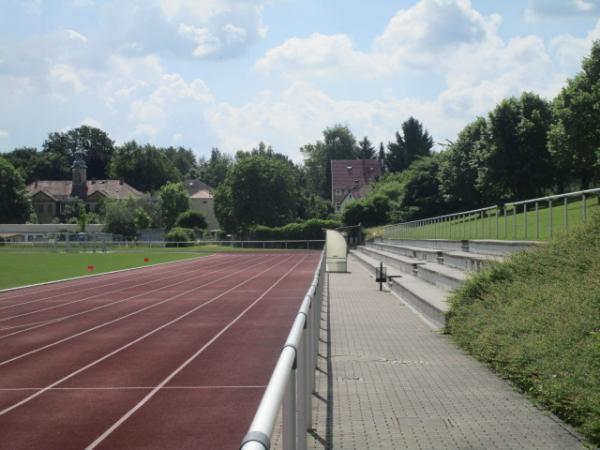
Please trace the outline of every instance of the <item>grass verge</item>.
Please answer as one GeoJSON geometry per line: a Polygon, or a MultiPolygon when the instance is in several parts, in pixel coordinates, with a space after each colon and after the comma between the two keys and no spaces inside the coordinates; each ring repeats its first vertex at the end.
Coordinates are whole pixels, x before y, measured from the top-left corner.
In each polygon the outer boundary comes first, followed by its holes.
{"type": "Polygon", "coordinates": [[[79,276],[94,274],[129,268],[179,260],[188,258],[208,255],[208,253],[169,253],[165,252],[131,253],[57,253],[41,252],[35,253],[0,251],[0,289],[3,289],[79,276]],[[94,266],[93,271],[88,270],[88,266],[94,266]],[[143,259],[148,258],[148,263],[143,259]]]}
{"type": "Polygon", "coordinates": [[[476,275],[452,296],[447,328],[457,343],[478,359],[486,363],[501,376],[509,380],[539,403],[576,428],[596,447],[600,443],[600,214],[596,214],[585,225],[578,227],[567,236],[563,235],[534,251],[517,255],[485,272],[476,275]]]}

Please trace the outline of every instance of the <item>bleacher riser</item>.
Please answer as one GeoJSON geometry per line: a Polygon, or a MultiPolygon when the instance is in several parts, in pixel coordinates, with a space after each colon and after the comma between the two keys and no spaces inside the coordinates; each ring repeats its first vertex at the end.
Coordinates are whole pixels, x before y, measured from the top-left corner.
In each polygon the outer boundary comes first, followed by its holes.
{"type": "Polygon", "coordinates": [[[419,265],[419,261],[415,261],[415,263],[408,263],[394,259],[376,252],[371,249],[367,247],[360,247],[359,250],[380,261],[405,273],[410,274],[415,274],[415,265],[419,265]]]}
{"type": "Polygon", "coordinates": [[[418,269],[416,276],[421,279],[441,288],[448,291],[451,291],[459,287],[464,282],[461,280],[459,280],[433,270],[426,265],[421,265],[418,269]]]}

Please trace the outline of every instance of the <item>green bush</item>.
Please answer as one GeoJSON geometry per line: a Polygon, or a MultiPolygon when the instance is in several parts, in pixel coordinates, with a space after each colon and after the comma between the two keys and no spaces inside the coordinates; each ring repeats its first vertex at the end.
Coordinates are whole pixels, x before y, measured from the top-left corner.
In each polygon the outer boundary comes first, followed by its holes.
{"type": "Polygon", "coordinates": [[[201,212],[194,210],[187,210],[178,216],[175,222],[175,227],[195,229],[206,229],[208,225],[204,216],[201,212]]]}
{"type": "Polygon", "coordinates": [[[600,445],[600,276],[600,215],[595,215],[593,219],[567,236],[562,236],[534,251],[517,255],[468,281],[451,299],[447,328],[457,343],[565,421],[574,426],[596,446],[600,445]]]}
{"type": "Polygon", "coordinates": [[[321,240],[325,239],[325,234],[324,229],[340,228],[341,224],[335,220],[310,219],[303,222],[294,223],[290,223],[280,227],[270,227],[259,225],[252,230],[251,237],[255,240],[321,240]]]}
{"type": "Polygon", "coordinates": [[[166,247],[179,247],[192,246],[194,242],[194,234],[192,229],[179,227],[174,227],[165,235],[166,247]]]}

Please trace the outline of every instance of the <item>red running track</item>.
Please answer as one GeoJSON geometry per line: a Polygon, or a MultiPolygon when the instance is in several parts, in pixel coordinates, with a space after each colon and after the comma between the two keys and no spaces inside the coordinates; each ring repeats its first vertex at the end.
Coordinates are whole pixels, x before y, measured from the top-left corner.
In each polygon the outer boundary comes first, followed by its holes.
{"type": "Polygon", "coordinates": [[[226,254],[84,279],[0,293],[0,448],[5,449],[233,449],[237,448],[252,419],[301,302],[310,284],[320,256],[315,252],[265,254],[226,254]]]}

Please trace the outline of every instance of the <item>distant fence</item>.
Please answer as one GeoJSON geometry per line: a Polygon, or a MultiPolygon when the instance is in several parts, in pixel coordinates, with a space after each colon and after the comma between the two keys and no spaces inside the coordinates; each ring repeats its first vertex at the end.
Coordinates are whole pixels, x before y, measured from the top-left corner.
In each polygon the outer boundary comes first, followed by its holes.
{"type": "Polygon", "coordinates": [[[478,239],[521,240],[543,240],[551,238],[557,232],[568,232],[573,225],[586,221],[592,209],[597,209],[599,205],[600,188],[586,190],[508,203],[489,207],[385,226],[382,230],[382,237],[386,239],[449,239],[453,240],[478,239]]]}
{"type": "Polygon", "coordinates": [[[276,249],[280,250],[293,249],[320,250],[324,245],[325,240],[281,240],[259,241],[200,241],[173,242],[169,241],[114,241],[110,240],[102,241],[77,241],[48,239],[43,241],[23,242],[0,242],[0,252],[6,251],[74,253],[131,252],[158,251],[179,251],[200,252],[217,250],[222,247],[232,250],[239,249],[276,249]]]}

